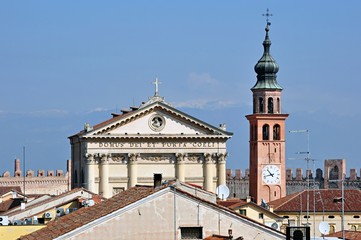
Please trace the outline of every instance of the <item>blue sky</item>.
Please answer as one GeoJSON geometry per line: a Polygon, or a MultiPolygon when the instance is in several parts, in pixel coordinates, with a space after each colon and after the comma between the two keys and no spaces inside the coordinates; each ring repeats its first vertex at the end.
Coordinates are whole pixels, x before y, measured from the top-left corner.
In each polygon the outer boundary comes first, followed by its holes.
{"type": "MultiPolygon", "coordinates": [[[[13,173],[13,162],[16,157],[22,158],[22,148],[26,146],[27,169],[65,169],[65,161],[70,158],[70,145],[67,137],[81,130],[85,122],[96,124],[111,117],[110,113],[134,105],[138,105],[154,94],[154,87],[151,83],[157,75],[160,80],[160,94],[179,109],[213,125],[226,122],[228,131],[235,133],[228,145],[230,154],[226,168],[246,168],[248,164],[248,122],[244,116],[252,112],[252,94],[250,90],[257,78],[253,68],[263,52],[262,44],[266,20],[262,15],[268,7],[273,15],[270,36],[272,42],[271,53],[280,66],[278,81],[283,88],[283,112],[291,114],[287,121],[287,130],[310,129],[310,149],[313,158],[317,159],[315,167],[322,167],[324,159],[346,158],[348,168],[361,168],[359,150],[361,146],[359,121],[361,114],[359,105],[361,36],[359,11],[361,7],[360,1],[245,1],[158,1],[138,1],[4,1],[0,2],[0,76],[2,91],[0,98],[0,173],[9,170],[13,173]]],[[[307,149],[307,138],[305,134],[287,134],[287,158],[301,157],[293,153],[307,149]]],[[[294,169],[307,166],[303,160],[287,160],[287,166],[294,169]]]]}

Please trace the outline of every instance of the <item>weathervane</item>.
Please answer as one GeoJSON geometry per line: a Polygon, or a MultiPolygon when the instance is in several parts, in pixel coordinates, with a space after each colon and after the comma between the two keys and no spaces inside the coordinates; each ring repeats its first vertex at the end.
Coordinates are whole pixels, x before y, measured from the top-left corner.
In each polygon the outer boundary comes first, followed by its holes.
{"type": "Polygon", "coordinates": [[[265,14],[263,14],[261,15],[266,17],[267,26],[270,26],[271,24],[271,22],[269,22],[269,17],[272,17],[274,15],[270,13],[269,14],[269,10],[268,7],[265,14]]]}
{"type": "Polygon", "coordinates": [[[155,84],[155,96],[159,96],[159,84],[161,84],[161,82],[159,82],[157,76],[154,82],[151,83],[154,84],[155,84]]]}

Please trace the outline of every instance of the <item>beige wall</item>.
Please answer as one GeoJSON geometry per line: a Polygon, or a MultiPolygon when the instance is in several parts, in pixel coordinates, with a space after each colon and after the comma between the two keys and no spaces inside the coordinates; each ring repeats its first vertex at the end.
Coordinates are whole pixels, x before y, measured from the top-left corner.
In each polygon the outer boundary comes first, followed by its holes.
{"type": "Polygon", "coordinates": [[[44,227],[46,227],[46,225],[23,225],[19,226],[1,226],[0,229],[0,239],[9,240],[15,240],[19,238],[20,236],[29,234],[44,227]]]}
{"type": "Polygon", "coordinates": [[[115,213],[113,217],[98,219],[96,226],[91,227],[91,223],[87,225],[87,229],[68,239],[142,239],[146,237],[146,239],[180,239],[180,227],[184,226],[203,226],[203,238],[215,234],[228,235],[228,230],[232,229],[234,237],[242,236],[246,239],[254,239],[257,235],[259,239],[265,239],[269,240],[276,239],[285,239],[284,236],[259,225],[224,211],[217,210],[213,207],[177,194],[176,201],[174,201],[174,193],[167,190],[161,193],[158,193],[159,197],[152,195],[151,199],[142,201],[129,207],[127,211],[123,210],[115,213]]]}

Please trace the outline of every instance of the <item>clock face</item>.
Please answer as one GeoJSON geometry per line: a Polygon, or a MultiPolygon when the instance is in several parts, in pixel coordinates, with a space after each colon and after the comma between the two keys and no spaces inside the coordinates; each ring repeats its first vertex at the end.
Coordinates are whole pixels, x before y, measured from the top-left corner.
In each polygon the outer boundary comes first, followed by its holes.
{"type": "Polygon", "coordinates": [[[262,178],[264,183],[270,185],[279,183],[281,178],[281,172],[279,167],[275,165],[267,165],[263,167],[262,172],[262,178]]]}

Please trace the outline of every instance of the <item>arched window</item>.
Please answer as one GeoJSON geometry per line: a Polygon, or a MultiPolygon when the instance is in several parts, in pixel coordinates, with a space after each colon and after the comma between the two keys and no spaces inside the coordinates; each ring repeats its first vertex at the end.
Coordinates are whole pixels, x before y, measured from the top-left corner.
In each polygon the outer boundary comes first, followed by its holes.
{"type": "Polygon", "coordinates": [[[280,125],[276,124],[275,126],[274,124],[273,131],[273,140],[280,140],[280,125]]]}
{"type": "Polygon", "coordinates": [[[269,126],[270,125],[267,124],[263,125],[262,130],[263,136],[263,140],[269,140],[269,126]]]}
{"type": "Polygon", "coordinates": [[[274,98],[270,97],[268,99],[268,113],[273,113],[274,112],[273,99],[274,98]]]}
{"type": "Polygon", "coordinates": [[[259,98],[259,113],[263,113],[264,111],[264,102],[263,98],[259,98]]]}
{"type": "Polygon", "coordinates": [[[281,113],[280,103],[280,99],[278,97],[277,99],[277,110],[276,108],[277,113],[281,113]]]}

